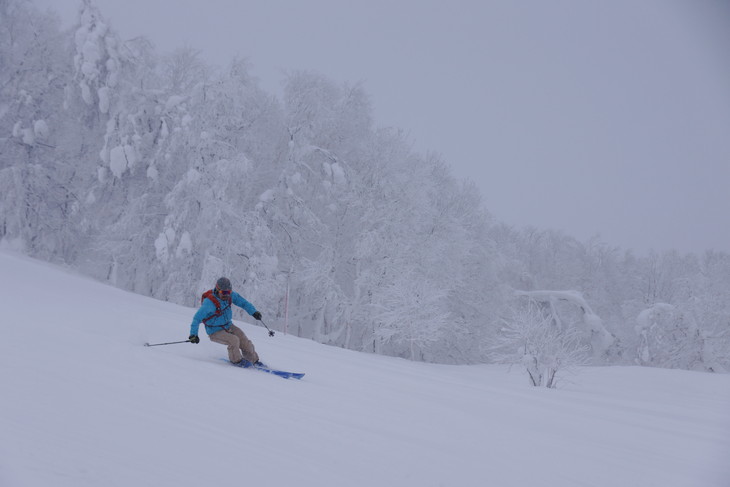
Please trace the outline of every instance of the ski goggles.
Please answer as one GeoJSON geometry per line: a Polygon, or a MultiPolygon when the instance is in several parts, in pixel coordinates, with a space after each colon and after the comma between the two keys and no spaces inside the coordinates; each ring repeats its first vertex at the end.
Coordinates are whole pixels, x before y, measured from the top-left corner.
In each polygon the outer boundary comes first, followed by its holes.
{"type": "Polygon", "coordinates": [[[232,291],[230,290],[225,290],[217,289],[217,291],[220,296],[225,298],[230,297],[232,291]]]}

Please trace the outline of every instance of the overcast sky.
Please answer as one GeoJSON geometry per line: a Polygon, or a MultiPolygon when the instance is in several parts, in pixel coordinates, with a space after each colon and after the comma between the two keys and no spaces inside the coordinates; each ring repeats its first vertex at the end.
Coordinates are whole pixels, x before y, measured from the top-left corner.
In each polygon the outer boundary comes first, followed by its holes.
{"type": "MultiPolygon", "coordinates": [[[[223,66],[236,55],[247,58],[264,88],[278,94],[285,70],[308,69],[340,82],[361,83],[372,99],[376,125],[400,127],[410,134],[415,150],[441,153],[459,179],[470,179],[480,187],[486,208],[499,220],[512,225],[559,229],[583,241],[599,233],[604,242],[642,253],[648,249],[699,252],[709,248],[730,251],[730,2],[723,0],[551,0],[502,1],[366,0],[94,0],[122,40],[145,34],[162,53],[185,45],[198,49],[211,64],[223,66]]],[[[80,0],[34,0],[37,5],[52,7],[70,25],[80,0]]]]}

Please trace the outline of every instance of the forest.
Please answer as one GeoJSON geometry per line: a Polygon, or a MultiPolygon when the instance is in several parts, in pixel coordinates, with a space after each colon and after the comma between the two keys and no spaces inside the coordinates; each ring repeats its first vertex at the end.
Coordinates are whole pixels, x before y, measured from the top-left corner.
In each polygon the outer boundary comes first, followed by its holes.
{"type": "MultiPolygon", "coordinates": [[[[160,55],[146,38],[121,39],[90,0],[81,4],[76,26],[62,30],[59,18],[22,0],[0,0],[0,247],[62,265],[125,290],[189,306],[198,306],[201,294],[223,275],[264,314],[267,324],[277,330],[338,347],[423,361],[456,364],[503,362],[525,364],[535,384],[550,385],[552,371],[569,364],[630,364],[718,372],[730,371],[730,253],[709,250],[699,255],[672,251],[637,255],[596,238],[583,242],[555,230],[514,227],[497,220],[484,205],[474,184],[454,178],[447,161],[434,154],[414,151],[404,130],[379,127],[362,84],[338,84],[315,72],[287,72],[282,96],[263,91],[246,59],[234,59],[226,67],[210,66],[192,46],[160,55]]],[[[186,337],[189,323],[180,323],[180,337],[186,337]]]]}

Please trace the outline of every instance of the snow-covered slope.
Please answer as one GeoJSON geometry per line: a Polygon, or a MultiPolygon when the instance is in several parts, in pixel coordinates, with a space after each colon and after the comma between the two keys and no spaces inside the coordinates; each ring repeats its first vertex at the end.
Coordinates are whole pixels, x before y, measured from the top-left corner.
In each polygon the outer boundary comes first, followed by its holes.
{"type": "Polygon", "coordinates": [[[598,486],[727,487],[730,483],[730,376],[632,367],[585,368],[559,390],[532,389],[518,370],[492,366],[441,366],[347,351],[280,334],[270,339],[262,328],[242,323],[265,362],[277,367],[308,373],[301,382],[232,367],[221,361],[226,349],[205,339],[199,345],[185,344],[148,348],[142,343],[186,339],[193,310],[131,294],[25,257],[0,252],[0,371],[0,487],[165,486],[501,486],[598,486]]]}

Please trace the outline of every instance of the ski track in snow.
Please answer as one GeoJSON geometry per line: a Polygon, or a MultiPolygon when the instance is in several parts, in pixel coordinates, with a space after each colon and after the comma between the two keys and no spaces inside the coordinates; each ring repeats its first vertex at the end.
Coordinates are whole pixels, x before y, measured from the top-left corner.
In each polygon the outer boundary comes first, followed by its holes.
{"type": "Polygon", "coordinates": [[[194,309],[161,302],[110,287],[62,268],[6,252],[0,252],[0,296],[3,311],[0,362],[2,381],[0,408],[0,487],[20,487],[260,485],[273,486],[593,486],[730,487],[730,376],[636,367],[582,368],[557,390],[531,388],[518,367],[434,365],[340,349],[281,334],[269,338],[265,329],[240,321],[265,362],[275,368],[307,373],[301,382],[231,367],[221,361],[226,349],[203,338],[200,345],[182,344],[150,348],[142,344],[186,339],[194,309]]]}

